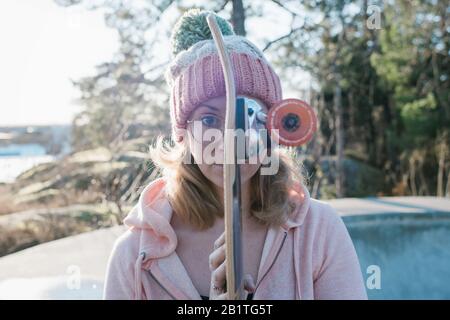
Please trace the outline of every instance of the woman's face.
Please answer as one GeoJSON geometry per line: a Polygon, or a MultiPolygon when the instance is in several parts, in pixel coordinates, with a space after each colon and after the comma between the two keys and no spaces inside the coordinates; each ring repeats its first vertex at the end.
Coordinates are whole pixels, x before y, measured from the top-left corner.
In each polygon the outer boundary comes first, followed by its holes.
{"type": "MultiPolygon", "coordinates": [[[[221,127],[225,121],[226,101],[225,96],[209,99],[200,105],[193,111],[188,120],[188,139],[190,151],[204,176],[214,183],[218,188],[223,188],[223,139],[201,139],[202,135],[197,135],[198,131],[194,131],[194,122],[201,121],[203,128],[210,127],[221,127]]],[[[260,158],[258,158],[251,163],[240,164],[241,183],[244,184],[257,172],[261,164],[260,158]]],[[[267,113],[267,107],[258,99],[249,96],[239,95],[250,98],[258,102],[261,107],[263,112],[267,113]]],[[[220,133],[217,129],[215,132],[220,133]]]]}

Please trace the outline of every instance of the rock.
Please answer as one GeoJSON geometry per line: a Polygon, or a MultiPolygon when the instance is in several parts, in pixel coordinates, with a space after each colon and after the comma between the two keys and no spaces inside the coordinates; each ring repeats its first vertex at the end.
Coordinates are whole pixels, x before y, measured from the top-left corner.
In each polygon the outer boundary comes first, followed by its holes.
{"type": "Polygon", "coordinates": [[[102,147],[100,148],[83,151],[78,152],[73,154],[69,157],[67,161],[73,163],[99,162],[107,162],[111,160],[112,156],[111,151],[106,148],[102,147]]]}

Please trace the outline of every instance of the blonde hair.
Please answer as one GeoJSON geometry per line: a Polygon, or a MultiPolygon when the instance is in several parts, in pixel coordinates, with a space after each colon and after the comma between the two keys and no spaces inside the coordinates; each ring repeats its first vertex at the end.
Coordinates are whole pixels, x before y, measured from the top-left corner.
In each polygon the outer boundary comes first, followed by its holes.
{"type": "MultiPolygon", "coordinates": [[[[217,217],[223,217],[223,206],[220,200],[222,195],[216,194],[214,184],[204,176],[190,154],[185,139],[181,142],[175,142],[166,139],[162,136],[158,136],[150,147],[150,157],[157,170],[159,170],[166,182],[166,191],[173,210],[186,222],[200,229],[205,229],[211,227],[217,217]],[[187,156],[191,157],[191,163],[184,163],[187,156]]],[[[262,223],[276,225],[282,225],[295,206],[289,198],[290,190],[294,183],[308,184],[303,174],[304,165],[297,160],[295,152],[282,146],[271,151],[276,152],[279,159],[279,169],[275,175],[261,175],[261,166],[252,177],[250,183],[250,214],[262,223]]]]}

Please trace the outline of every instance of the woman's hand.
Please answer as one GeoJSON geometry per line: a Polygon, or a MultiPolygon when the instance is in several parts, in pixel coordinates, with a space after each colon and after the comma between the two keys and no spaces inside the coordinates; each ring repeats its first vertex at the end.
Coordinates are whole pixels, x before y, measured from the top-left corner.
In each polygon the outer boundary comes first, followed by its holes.
{"type": "MultiPolygon", "coordinates": [[[[226,254],[225,237],[225,233],[221,233],[223,234],[216,240],[214,244],[214,248],[213,252],[209,255],[209,262],[211,274],[211,282],[209,300],[227,300],[226,283],[226,254]]],[[[255,286],[253,279],[250,274],[244,277],[244,289],[247,293],[254,292],[255,286]]]]}

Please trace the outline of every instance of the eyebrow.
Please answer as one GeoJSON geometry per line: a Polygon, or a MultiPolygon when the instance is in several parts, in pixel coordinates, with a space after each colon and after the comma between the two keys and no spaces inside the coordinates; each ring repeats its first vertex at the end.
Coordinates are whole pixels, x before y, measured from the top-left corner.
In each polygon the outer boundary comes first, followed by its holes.
{"type": "Polygon", "coordinates": [[[219,111],[219,109],[213,106],[205,104],[200,104],[199,107],[206,107],[210,109],[212,109],[216,111],[219,111]]]}

